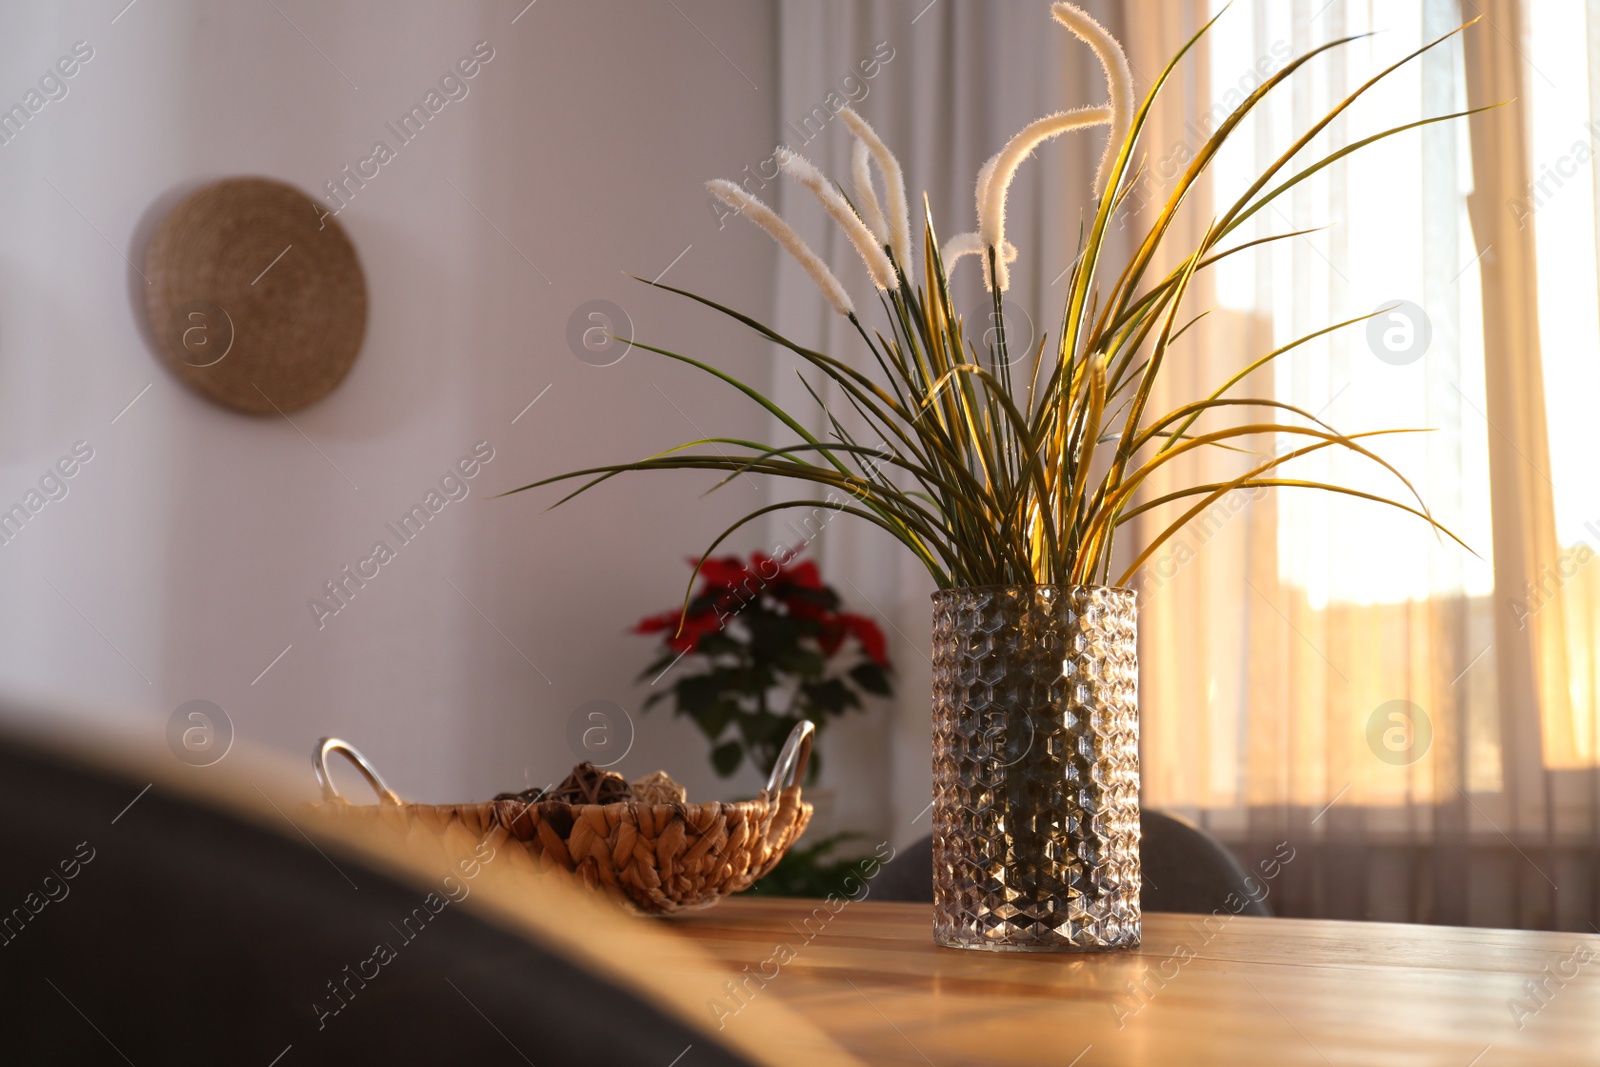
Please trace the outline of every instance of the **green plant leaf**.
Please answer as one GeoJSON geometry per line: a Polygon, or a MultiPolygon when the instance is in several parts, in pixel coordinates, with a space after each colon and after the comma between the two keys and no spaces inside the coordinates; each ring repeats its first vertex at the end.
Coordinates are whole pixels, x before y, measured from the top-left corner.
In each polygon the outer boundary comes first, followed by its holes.
{"type": "Polygon", "coordinates": [[[860,707],[860,700],[856,693],[836,677],[815,682],[803,682],[800,688],[807,703],[826,715],[839,715],[849,708],[860,707]]]}
{"type": "Polygon", "coordinates": [[[770,659],[789,649],[793,648],[801,635],[801,622],[796,617],[765,612],[750,612],[744,621],[750,633],[752,650],[760,657],[770,659]]]}
{"type": "Polygon", "coordinates": [[[852,668],[848,673],[850,677],[862,690],[877,695],[887,696],[892,695],[892,687],[886,674],[875,662],[864,662],[852,668]]]}
{"type": "Polygon", "coordinates": [[[809,649],[798,647],[782,649],[775,657],[777,667],[789,673],[808,679],[819,678],[825,671],[825,661],[820,653],[809,649]]]}
{"type": "Polygon", "coordinates": [[[741,710],[736,700],[724,698],[716,700],[692,715],[708,740],[717,741],[741,710]]]}
{"type": "Polygon", "coordinates": [[[740,654],[745,646],[725,629],[701,635],[697,642],[695,652],[700,655],[710,657],[740,654]]]}
{"type": "Polygon", "coordinates": [[[731,741],[715,747],[711,753],[711,760],[714,768],[720,777],[729,777],[734,774],[743,759],[744,751],[742,746],[736,741],[731,741]]]}
{"type": "Polygon", "coordinates": [[[689,675],[679,680],[674,686],[679,712],[696,716],[719,700],[724,692],[732,688],[737,688],[738,673],[733,668],[720,668],[708,672],[689,675]]]}

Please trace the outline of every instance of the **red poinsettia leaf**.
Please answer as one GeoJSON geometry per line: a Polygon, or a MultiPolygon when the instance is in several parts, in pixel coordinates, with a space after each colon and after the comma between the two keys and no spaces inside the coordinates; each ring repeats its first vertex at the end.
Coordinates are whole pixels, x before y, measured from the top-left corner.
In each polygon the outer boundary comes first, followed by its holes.
{"type": "Polygon", "coordinates": [[[809,598],[797,597],[785,600],[788,613],[795,618],[811,621],[824,622],[830,619],[832,613],[824,606],[809,598]]]}
{"type": "Polygon", "coordinates": [[[649,634],[667,630],[675,630],[680,617],[680,611],[673,610],[646,617],[638,622],[630,631],[636,634],[649,634]]]}
{"type": "Polygon", "coordinates": [[[861,645],[863,651],[872,662],[883,668],[888,668],[889,662],[887,655],[886,640],[880,628],[872,620],[862,616],[849,613],[841,613],[838,618],[841,624],[853,634],[861,645]]]}
{"type": "Polygon", "coordinates": [[[677,652],[686,652],[694,650],[701,637],[717,628],[715,615],[703,614],[695,616],[691,616],[684,620],[682,631],[678,630],[675,617],[673,626],[666,636],[666,645],[677,652]]]}
{"type": "Polygon", "coordinates": [[[718,558],[707,559],[701,564],[700,575],[706,587],[717,586],[730,586],[737,587],[744,579],[746,575],[745,567],[738,557],[730,556],[718,558]]]}
{"type": "Polygon", "coordinates": [[[803,588],[820,589],[824,587],[817,566],[814,561],[806,560],[782,571],[780,577],[783,582],[803,588]]]}

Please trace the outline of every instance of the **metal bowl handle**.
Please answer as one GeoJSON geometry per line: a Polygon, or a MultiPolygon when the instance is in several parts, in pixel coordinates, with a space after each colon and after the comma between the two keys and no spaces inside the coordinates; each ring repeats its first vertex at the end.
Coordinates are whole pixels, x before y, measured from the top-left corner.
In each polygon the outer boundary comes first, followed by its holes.
{"type": "Polygon", "coordinates": [[[328,770],[327,760],[330,753],[338,753],[350,761],[367,781],[377,795],[379,803],[398,806],[403,802],[386,784],[376,770],[355,747],[338,738],[324,737],[318,741],[314,750],[314,768],[325,802],[345,801],[334,785],[328,770]]]}
{"type": "Polygon", "coordinates": [[[803,720],[794,727],[780,752],[764,791],[768,797],[776,796],[782,788],[798,785],[802,779],[808,764],[816,725],[809,720],[803,720]]]}

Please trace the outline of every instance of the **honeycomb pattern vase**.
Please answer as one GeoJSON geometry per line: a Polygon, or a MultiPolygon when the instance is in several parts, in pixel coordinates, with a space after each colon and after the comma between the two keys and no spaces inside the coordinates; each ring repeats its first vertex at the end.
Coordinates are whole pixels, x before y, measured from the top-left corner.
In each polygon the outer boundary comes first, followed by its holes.
{"type": "Polygon", "coordinates": [[[1132,590],[1095,586],[985,586],[938,591],[933,598],[933,828],[935,941],[943,946],[1008,951],[1088,951],[1134,947],[1141,940],[1136,599],[1132,590]]]}

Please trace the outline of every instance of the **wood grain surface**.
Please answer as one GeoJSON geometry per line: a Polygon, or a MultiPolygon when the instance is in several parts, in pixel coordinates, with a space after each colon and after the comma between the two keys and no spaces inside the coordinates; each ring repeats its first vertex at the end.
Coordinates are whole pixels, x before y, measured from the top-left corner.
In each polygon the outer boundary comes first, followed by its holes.
{"type": "Polygon", "coordinates": [[[1438,1065],[1483,1067],[1511,1064],[1600,1064],[1600,935],[1303,920],[1146,914],[1143,947],[1129,952],[1069,955],[1006,954],[937,948],[932,942],[929,905],[837,901],[837,913],[818,901],[735,898],[707,911],[667,921],[738,973],[725,998],[706,1006],[713,1023],[731,1031],[754,1020],[743,1009],[765,998],[780,999],[865,1063],[944,1066],[1017,1064],[1083,1067],[1112,1064],[1438,1065]]]}

